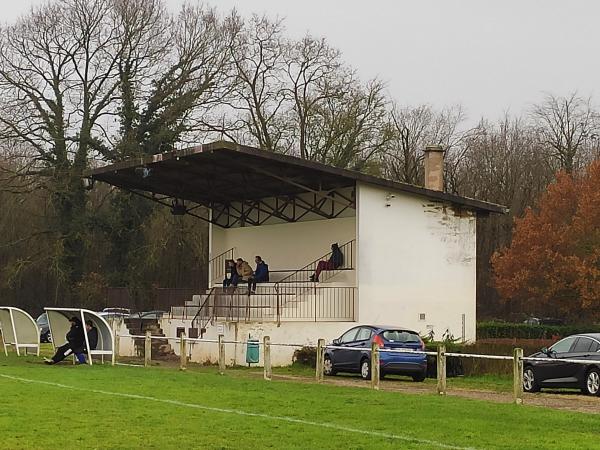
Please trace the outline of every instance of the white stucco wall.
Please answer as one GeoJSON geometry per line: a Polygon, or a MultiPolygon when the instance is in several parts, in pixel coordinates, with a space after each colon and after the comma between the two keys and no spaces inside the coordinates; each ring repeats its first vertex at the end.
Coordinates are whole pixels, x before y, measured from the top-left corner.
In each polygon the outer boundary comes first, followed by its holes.
{"type": "Polygon", "coordinates": [[[235,248],[235,257],[241,257],[248,261],[254,268],[254,255],[260,255],[269,265],[270,270],[282,270],[297,269],[302,267],[330,251],[331,244],[336,242],[341,245],[354,239],[356,235],[356,217],[347,217],[328,220],[318,220],[279,224],[241,227],[226,229],[216,226],[211,226],[210,237],[210,258],[219,254],[231,248],[235,248]]]}
{"type": "Polygon", "coordinates": [[[415,329],[425,336],[432,328],[438,340],[447,329],[457,338],[462,338],[462,315],[465,314],[465,339],[475,340],[476,301],[476,219],[473,213],[464,211],[458,213],[451,208],[419,197],[395,193],[395,198],[385,199],[389,191],[368,184],[360,184],[357,188],[358,209],[357,270],[359,297],[359,308],[358,321],[362,323],[401,325],[415,329]],[[420,313],[425,313],[425,320],[420,320],[420,313]]]}
{"type": "MultiPolygon", "coordinates": [[[[311,346],[316,346],[317,339],[322,338],[329,342],[342,335],[344,331],[356,325],[352,322],[285,322],[279,328],[275,322],[231,323],[222,323],[218,322],[208,327],[203,339],[209,340],[217,340],[218,334],[223,333],[225,341],[245,342],[249,337],[259,340],[262,344],[264,336],[270,336],[272,344],[295,344],[311,346]]],[[[218,360],[218,347],[216,343],[192,343],[189,349],[191,362],[216,364],[218,360]]],[[[285,366],[292,364],[294,351],[301,347],[282,346],[272,345],[271,359],[273,366],[285,366]]],[[[245,365],[246,347],[242,344],[225,344],[226,365],[245,365]]],[[[190,320],[163,319],[161,325],[166,335],[175,336],[178,327],[189,328],[191,324],[190,320]]],[[[263,365],[263,349],[261,344],[259,365],[263,365]]],[[[172,344],[175,353],[179,355],[179,347],[172,344]]]]}

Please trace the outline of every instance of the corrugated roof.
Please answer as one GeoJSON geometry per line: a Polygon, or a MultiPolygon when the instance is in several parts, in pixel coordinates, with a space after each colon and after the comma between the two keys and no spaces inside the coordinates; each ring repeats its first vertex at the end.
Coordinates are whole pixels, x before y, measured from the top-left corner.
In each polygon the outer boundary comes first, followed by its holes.
{"type": "Polygon", "coordinates": [[[214,203],[225,204],[241,200],[256,200],[270,197],[292,195],[304,192],[327,191],[353,186],[359,181],[399,192],[404,192],[432,200],[445,202],[485,213],[506,213],[506,208],[501,205],[428,189],[414,185],[392,181],[350,170],[333,167],[316,162],[262,150],[229,142],[218,141],[185,149],[120,162],[92,170],[84,175],[88,177],[130,190],[140,190],[196,202],[205,205],[214,203]]]}

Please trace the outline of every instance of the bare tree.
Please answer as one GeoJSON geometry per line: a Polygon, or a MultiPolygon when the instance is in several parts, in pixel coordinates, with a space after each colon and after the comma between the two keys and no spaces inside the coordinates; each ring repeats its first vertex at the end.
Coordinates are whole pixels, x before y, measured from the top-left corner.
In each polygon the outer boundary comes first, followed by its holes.
{"type": "Polygon", "coordinates": [[[310,127],[307,133],[307,146],[309,158],[321,162],[339,167],[361,170],[366,169],[385,148],[390,138],[387,114],[389,102],[385,93],[385,86],[380,80],[372,80],[364,84],[360,83],[351,71],[344,76],[337,79],[338,86],[333,88],[337,94],[326,97],[317,107],[309,123],[310,127]]]}
{"type": "MultiPolygon", "coordinates": [[[[427,145],[436,144],[442,145],[447,150],[447,168],[453,168],[455,162],[460,160],[460,148],[459,144],[462,138],[462,133],[457,129],[464,119],[463,109],[459,106],[447,108],[437,112],[429,105],[422,105],[415,107],[401,107],[394,105],[390,113],[390,119],[392,130],[392,136],[383,157],[384,174],[392,179],[414,184],[421,184],[423,179],[423,166],[424,150],[427,145]]],[[[451,169],[446,173],[453,173],[451,169]]]]}
{"type": "Polygon", "coordinates": [[[342,89],[344,89],[344,74],[339,51],[330,47],[324,39],[316,39],[308,35],[299,41],[289,43],[285,54],[286,62],[287,85],[285,89],[289,94],[292,104],[292,114],[294,118],[294,136],[296,141],[295,146],[298,150],[299,156],[304,159],[312,159],[312,150],[308,144],[313,118],[317,116],[318,111],[325,101],[340,97],[342,89]]]}
{"type": "Polygon", "coordinates": [[[286,152],[290,146],[290,127],[286,113],[286,103],[289,99],[284,86],[285,65],[284,52],[285,45],[282,35],[283,28],[281,20],[271,20],[264,16],[255,15],[237,36],[236,44],[232,48],[231,54],[237,70],[237,87],[234,101],[230,104],[241,114],[237,128],[241,131],[241,140],[253,143],[264,150],[286,152]]]}
{"type": "Polygon", "coordinates": [[[536,125],[540,141],[545,145],[548,156],[558,161],[558,167],[570,173],[575,169],[578,164],[583,148],[598,136],[598,116],[591,106],[591,99],[579,97],[575,92],[566,97],[558,97],[548,94],[542,103],[533,107],[531,114],[536,125]]]}
{"type": "Polygon", "coordinates": [[[211,111],[232,90],[234,73],[230,53],[237,31],[226,18],[221,19],[214,10],[198,6],[184,6],[175,18],[167,14],[163,2],[156,0],[58,0],[35,9],[16,23],[2,29],[0,34],[0,133],[3,139],[17,143],[33,154],[26,165],[10,165],[11,170],[18,166],[19,175],[38,175],[37,182],[48,189],[54,213],[49,216],[49,227],[59,237],[62,268],[72,286],[81,277],[85,247],[84,237],[88,215],[86,209],[87,196],[81,182],[81,176],[92,158],[98,155],[107,160],[115,160],[141,154],[150,154],[167,150],[193,132],[207,130],[211,111]],[[121,125],[115,128],[115,118],[121,125]]]}
{"type": "Polygon", "coordinates": [[[56,211],[54,227],[62,242],[63,262],[72,280],[79,278],[83,245],[78,227],[82,227],[85,205],[85,197],[80,180],[81,173],[86,167],[90,152],[104,150],[104,143],[101,137],[101,121],[110,111],[112,101],[118,86],[116,69],[120,51],[116,44],[118,37],[110,22],[110,3],[106,0],[61,0],[33,10],[28,16],[1,30],[0,45],[0,94],[4,100],[0,108],[0,126],[4,137],[26,144],[36,153],[26,172],[42,174],[46,184],[52,191],[52,205],[56,211]]]}
{"type": "Polygon", "coordinates": [[[155,0],[149,2],[140,0],[119,0],[117,10],[118,27],[121,31],[123,51],[119,60],[120,98],[121,106],[119,110],[121,124],[120,139],[116,147],[119,158],[142,154],[152,154],[167,150],[192,134],[213,131],[219,129],[218,121],[212,121],[211,111],[218,109],[233,91],[235,73],[230,54],[239,30],[235,17],[221,18],[214,9],[197,6],[184,5],[177,17],[172,20],[166,13],[162,2],[155,0]]]}

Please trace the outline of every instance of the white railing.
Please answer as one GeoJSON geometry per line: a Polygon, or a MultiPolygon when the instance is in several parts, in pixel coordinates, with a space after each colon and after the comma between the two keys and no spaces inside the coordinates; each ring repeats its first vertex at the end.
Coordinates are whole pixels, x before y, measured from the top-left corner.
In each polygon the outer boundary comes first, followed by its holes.
{"type": "MultiPolygon", "coordinates": [[[[433,356],[437,358],[437,393],[444,396],[447,392],[446,367],[447,357],[468,358],[513,361],[513,401],[517,404],[523,404],[523,365],[525,361],[549,362],[554,361],[548,358],[524,357],[522,348],[514,348],[513,356],[499,355],[489,355],[447,352],[444,345],[439,345],[436,352],[418,350],[380,348],[377,344],[372,344],[371,348],[364,348],[326,345],[324,339],[318,339],[317,344],[309,343],[298,344],[292,343],[272,343],[269,336],[264,336],[263,342],[249,340],[243,341],[225,340],[224,335],[219,335],[217,339],[189,338],[183,333],[178,337],[152,336],[148,331],[146,335],[121,335],[115,334],[115,355],[119,355],[119,346],[120,338],[145,339],[144,367],[148,367],[152,358],[151,351],[151,343],[152,339],[172,341],[180,344],[180,370],[186,370],[189,355],[189,344],[217,344],[219,352],[219,372],[223,373],[226,369],[225,358],[225,345],[230,344],[246,345],[253,344],[263,348],[264,354],[264,379],[272,380],[271,353],[271,347],[275,346],[300,348],[305,347],[316,347],[317,353],[317,360],[315,376],[317,382],[322,382],[324,378],[325,349],[339,349],[349,351],[360,351],[370,355],[371,363],[371,388],[379,389],[380,379],[379,366],[380,353],[406,353],[433,356]]],[[[600,364],[600,361],[596,361],[573,359],[559,359],[560,362],[589,365],[600,364]]],[[[121,364],[114,359],[113,364],[121,364]]]]}

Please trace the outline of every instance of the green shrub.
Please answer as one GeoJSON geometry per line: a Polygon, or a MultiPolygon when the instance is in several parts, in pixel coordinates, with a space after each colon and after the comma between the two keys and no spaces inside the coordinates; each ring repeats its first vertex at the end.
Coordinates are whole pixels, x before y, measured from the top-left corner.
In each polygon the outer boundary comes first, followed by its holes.
{"type": "Polygon", "coordinates": [[[477,325],[477,339],[492,339],[505,338],[528,339],[554,339],[574,334],[596,332],[600,332],[600,326],[596,325],[530,325],[521,323],[495,322],[479,322],[477,325]]]}
{"type": "Polygon", "coordinates": [[[316,367],[316,354],[317,350],[316,347],[304,346],[299,349],[295,350],[293,356],[293,363],[296,364],[312,367],[316,367]]]}

